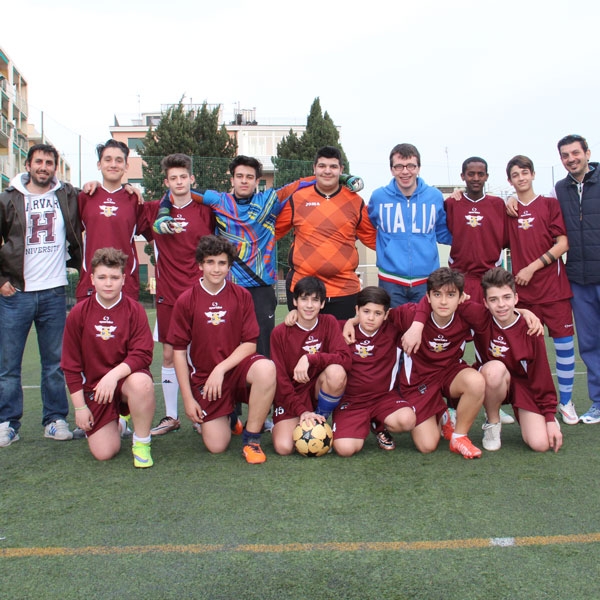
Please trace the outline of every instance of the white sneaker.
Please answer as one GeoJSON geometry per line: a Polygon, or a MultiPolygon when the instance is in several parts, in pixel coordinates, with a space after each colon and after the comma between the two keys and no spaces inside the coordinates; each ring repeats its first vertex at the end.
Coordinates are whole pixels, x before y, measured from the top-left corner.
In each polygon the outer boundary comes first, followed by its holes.
{"type": "Polygon", "coordinates": [[[483,434],[482,446],[488,451],[498,451],[501,447],[501,431],[502,423],[491,424],[486,421],[482,427],[484,433],[483,434]]]}
{"type": "Polygon", "coordinates": [[[0,447],[6,447],[20,439],[18,434],[8,421],[0,423],[0,447]]]}
{"type": "Polygon", "coordinates": [[[571,400],[566,404],[559,403],[558,408],[564,423],[570,425],[575,425],[579,422],[579,418],[576,412],[575,406],[571,400]]]}
{"type": "MultiPolygon", "coordinates": [[[[515,421],[514,417],[503,410],[499,408],[500,422],[500,423],[505,424],[513,424],[515,421]]],[[[486,420],[486,422],[488,417],[487,412],[485,414],[486,420]]]]}
{"type": "Polygon", "coordinates": [[[44,437],[60,441],[64,441],[73,439],[73,433],[69,429],[69,427],[66,421],[62,419],[58,419],[52,422],[45,426],[44,437]]]}

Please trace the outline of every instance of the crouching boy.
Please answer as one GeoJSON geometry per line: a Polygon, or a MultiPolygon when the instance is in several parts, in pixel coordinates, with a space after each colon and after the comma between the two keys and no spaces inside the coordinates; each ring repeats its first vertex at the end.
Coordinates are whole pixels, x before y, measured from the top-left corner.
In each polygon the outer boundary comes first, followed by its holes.
{"type": "Polygon", "coordinates": [[[275,364],[255,351],[259,330],[250,293],[246,289],[225,280],[237,255],[235,247],[224,238],[208,234],[200,240],[196,253],[196,261],[203,274],[198,283],[183,293],[175,303],[167,340],[174,347],[174,361],[186,414],[193,423],[201,424],[201,434],[206,448],[212,453],[220,453],[226,450],[231,440],[230,416],[237,401],[248,403],[247,423],[243,431],[243,455],[249,464],[265,463],[266,457],[260,445],[262,427],[271,407],[275,390],[275,364]]]}
{"type": "Polygon", "coordinates": [[[338,320],[330,314],[319,314],[326,301],[326,288],[322,281],[314,277],[304,277],[295,285],[293,301],[297,311],[297,321],[290,327],[282,323],[275,328],[271,336],[271,356],[277,368],[277,390],[275,398],[273,417],[274,427],[272,432],[275,451],[282,455],[290,455],[294,449],[292,436],[294,428],[303,420],[311,424],[325,421],[340,401],[345,390],[347,378],[346,372],[351,366],[350,352],[342,336],[338,320]]]}
{"type": "Polygon", "coordinates": [[[448,420],[444,429],[444,437],[449,440],[449,449],[467,459],[479,458],[482,453],[469,439],[468,432],[483,403],[485,386],[484,378],[462,359],[465,343],[470,334],[470,327],[456,312],[464,290],[464,276],[457,271],[444,267],[431,273],[427,280],[427,293],[418,305],[409,303],[392,309],[389,314],[389,319],[401,333],[406,335],[415,334],[419,341],[414,352],[405,353],[400,378],[400,389],[402,396],[416,409],[416,425],[410,434],[416,447],[422,454],[436,451],[441,435],[441,421],[445,414],[448,419],[445,398],[456,411],[456,423],[454,428],[448,420]]]}
{"type": "Polygon", "coordinates": [[[124,272],[127,262],[127,254],[113,248],[102,248],[94,253],[91,264],[91,280],[96,293],[75,305],[68,316],[65,329],[61,364],[74,408],[77,426],[85,431],[91,453],[97,460],[108,460],[119,452],[121,444],[119,416],[131,414],[133,425],[133,448],[134,466],[140,468],[151,467],[153,463],[150,450],[150,430],[155,408],[154,388],[149,368],[152,361],[153,341],[146,314],[141,305],[122,293],[125,277],[124,272]]]}
{"type": "Polygon", "coordinates": [[[499,410],[503,402],[511,403],[520,426],[524,442],[533,450],[542,452],[552,449],[557,452],[562,444],[562,434],[555,416],[558,401],[548,362],[543,336],[527,336],[527,327],[521,311],[515,309],[518,299],[514,276],[502,268],[495,268],[486,272],[482,279],[482,284],[485,304],[491,314],[490,324],[487,329],[474,335],[477,358],[482,365],[480,370],[486,381],[484,405],[488,419],[483,426],[483,447],[490,452],[501,448],[501,426],[499,410]]]}
{"type": "Polygon", "coordinates": [[[390,296],[383,288],[371,286],[363,289],[357,296],[357,323],[354,327],[354,341],[350,346],[352,362],[343,400],[333,412],[334,449],[338,455],[347,457],[357,453],[362,449],[370,430],[374,431],[379,447],[384,450],[393,450],[396,444],[390,434],[411,431],[416,423],[415,408],[401,397],[398,388],[398,378],[401,353],[399,331],[387,319],[390,306],[390,296]]]}

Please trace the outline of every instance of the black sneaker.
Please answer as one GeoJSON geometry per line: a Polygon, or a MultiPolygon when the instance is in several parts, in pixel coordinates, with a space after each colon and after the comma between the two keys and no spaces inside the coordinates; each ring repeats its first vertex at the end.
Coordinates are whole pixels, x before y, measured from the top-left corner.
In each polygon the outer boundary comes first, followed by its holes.
{"type": "Polygon", "coordinates": [[[381,431],[376,433],[376,437],[377,443],[380,449],[388,451],[394,450],[396,446],[394,440],[386,428],[381,431]]]}

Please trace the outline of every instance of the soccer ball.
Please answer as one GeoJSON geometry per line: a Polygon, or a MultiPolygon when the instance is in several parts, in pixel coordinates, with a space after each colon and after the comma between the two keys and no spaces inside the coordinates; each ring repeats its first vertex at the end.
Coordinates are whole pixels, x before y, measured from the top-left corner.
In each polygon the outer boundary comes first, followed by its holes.
{"type": "Polygon", "coordinates": [[[333,433],[331,428],[327,422],[315,424],[312,428],[307,422],[302,422],[295,427],[293,434],[293,439],[297,452],[303,456],[312,457],[317,457],[322,456],[328,453],[332,445],[333,439],[333,433]]]}

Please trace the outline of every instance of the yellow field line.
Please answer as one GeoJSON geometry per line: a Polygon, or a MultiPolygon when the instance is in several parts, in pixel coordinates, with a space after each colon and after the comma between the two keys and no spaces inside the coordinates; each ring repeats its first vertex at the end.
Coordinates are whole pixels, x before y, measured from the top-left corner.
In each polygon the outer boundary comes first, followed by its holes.
{"type": "Polygon", "coordinates": [[[200,554],[218,552],[275,553],[325,551],[329,552],[398,551],[425,551],[451,549],[467,549],[501,547],[545,546],[553,545],[600,543],[600,533],[566,535],[517,537],[475,538],[459,540],[421,541],[409,542],[350,542],[311,544],[294,543],[290,544],[266,544],[230,546],[226,545],[179,545],[117,546],[92,546],[76,548],[58,547],[0,548],[0,558],[28,558],[35,557],[112,555],[133,554],[200,554]]]}

